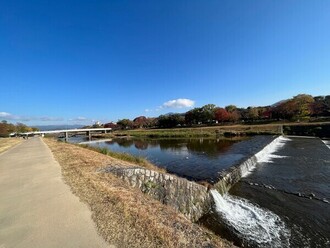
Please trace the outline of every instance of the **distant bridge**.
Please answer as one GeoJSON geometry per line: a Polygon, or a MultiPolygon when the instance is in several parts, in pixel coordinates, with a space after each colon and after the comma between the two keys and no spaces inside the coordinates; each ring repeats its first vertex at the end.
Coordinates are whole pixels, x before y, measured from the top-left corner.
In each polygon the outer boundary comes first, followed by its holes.
{"type": "Polygon", "coordinates": [[[92,132],[95,133],[106,133],[112,131],[112,128],[87,128],[85,129],[75,129],[57,130],[43,131],[27,132],[23,133],[19,133],[19,135],[28,136],[38,135],[53,134],[59,134],[63,133],[65,136],[65,141],[68,141],[69,135],[69,133],[85,133],[89,138],[90,141],[91,139],[92,132]]]}

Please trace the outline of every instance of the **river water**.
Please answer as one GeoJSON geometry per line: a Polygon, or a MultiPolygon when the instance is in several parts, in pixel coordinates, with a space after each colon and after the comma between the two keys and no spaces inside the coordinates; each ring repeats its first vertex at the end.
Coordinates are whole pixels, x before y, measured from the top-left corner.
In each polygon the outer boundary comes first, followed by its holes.
{"type": "MultiPolygon", "coordinates": [[[[322,142],[318,139],[297,138],[283,139],[283,142],[272,153],[260,159],[254,171],[232,187],[228,195],[222,196],[216,192],[212,192],[216,204],[213,212],[207,215],[200,222],[220,235],[233,241],[238,245],[243,245],[249,247],[330,247],[330,156],[329,141],[322,142]]],[[[235,164],[239,163],[258,151],[274,138],[270,136],[257,136],[248,140],[240,141],[212,139],[114,139],[110,141],[92,143],[93,146],[106,147],[114,151],[125,152],[144,157],[153,163],[166,169],[170,172],[197,181],[207,181],[211,183],[215,182],[219,172],[235,164]]]]}
{"type": "Polygon", "coordinates": [[[270,160],[258,163],[254,172],[243,178],[230,190],[230,194],[247,199],[251,202],[255,203],[262,207],[271,211],[279,216],[283,219],[290,230],[291,234],[290,241],[291,247],[330,247],[330,150],[319,139],[301,138],[290,138],[282,148],[275,152],[270,160]]]}
{"type": "Polygon", "coordinates": [[[252,155],[258,151],[272,140],[273,136],[257,136],[255,137],[243,140],[215,139],[207,139],[203,138],[199,139],[136,139],[118,138],[110,141],[93,143],[90,145],[101,147],[105,147],[117,152],[124,152],[143,157],[160,167],[164,168],[169,172],[194,181],[206,181],[213,183],[217,181],[219,173],[233,165],[238,164],[247,157],[252,155]]]}

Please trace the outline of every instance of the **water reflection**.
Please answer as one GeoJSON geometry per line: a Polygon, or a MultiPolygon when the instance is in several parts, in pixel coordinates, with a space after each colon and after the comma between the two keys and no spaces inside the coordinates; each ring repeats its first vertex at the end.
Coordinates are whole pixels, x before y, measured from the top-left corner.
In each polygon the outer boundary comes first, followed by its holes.
{"type": "Polygon", "coordinates": [[[219,139],[207,139],[203,138],[199,139],[153,139],[147,138],[143,139],[127,138],[117,138],[110,141],[94,143],[91,143],[90,145],[102,147],[106,147],[116,152],[124,152],[143,157],[160,167],[164,168],[171,173],[196,181],[205,180],[214,183],[217,179],[219,172],[240,160],[244,155],[239,152],[241,151],[231,150],[234,144],[238,142],[238,140],[219,139]]]}
{"type": "Polygon", "coordinates": [[[215,158],[224,153],[228,151],[233,144],[238,141],[223,139],[206,139],[202,138],[198,139],[138,139],[120,138],[111,140],[104,143],[110,146],[117,145],[123,148],[135,148],[139,150],[147,150],[148,148],[152,148],[159,147],[160,150],[165,151],[179,152],[188,150],[189,152],[207,156],[211,158],[215,158]]]}
{"type": "MultiPolygon", "coordinates": [[[[166,138],[168,139],[136,138],[117,138],[105,141],[94,141],[88,144],[92,146],[105,147],[116,152],[123,152],[146,158],[154,164],[165,169],[169,172],[191,180],[201,181],[201,180],[213,183],[217,181],[219,173],[223,170],[242,161],[260,150],[274,138],[271,136],[257,136],[243,139],[220,139],[200,138],[180,139],[166,138]]],[[[83,140],[70,138],[69,142],[82,142],[83,140]]]]}

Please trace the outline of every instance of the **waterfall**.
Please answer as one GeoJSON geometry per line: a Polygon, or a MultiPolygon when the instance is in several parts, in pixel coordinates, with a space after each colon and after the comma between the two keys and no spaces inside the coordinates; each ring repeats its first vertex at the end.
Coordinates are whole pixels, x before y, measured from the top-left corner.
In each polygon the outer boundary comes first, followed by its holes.
{"type": "Polygon", "coordinates": [[[322,141],[330,150],[330,141],[328,140],[322,140],[322,141]]]}
{"type": "Polygon", "coordinates": [[[258,247],[289,247],[290,232],[286,227],[284,222],[275,214],[270,211],[257,207],[259,206],[254,205],[247,200],[242,198],[236,197],[226,194],[222,196],[217,190],[211,190],[210,192],[214,200],[216,213],[220,216],[228,228],[232,229],[237,236],[248,243],[252,243],[258,247]]]}
{"type": "Polygon", "coordinates": [[[287,141],[290,141],[290,139],[280,136],[275,139],[260,151],[240,164],[236,166],[232,166],[232,167],[220,173],[219,180],[215,185],[215,187],[219,192],[224,193],[228,191],[232,185],[239,181],[243,177],[248,176],[255,168],[257,163],[272,163],[272,159],[277,158],[281,158],[286,157],[273,154],[284,146],[287,141]]]}
{"type": "Polygon", "coordinates": [[[239,167],[241,172],[241,177],[245,177],[251,173],[251,172],[255,167],[257,163],[271,163],[273,162],[272,158],[283,158],[287,156],[283,156],[275,155],[274,153],[284,146],[287,141],[291,140],[282,136],[279,136],[252,157],[243,162],[239,167]]]}
{"type": "Polygon", "coordinates": [[[287,141],[292,141],[288,138],[286,138],[282,136],[281,136],[277,138],[263,149],[255,155],[257,159],[257,162],[273,163],[272,158],[282,158],[286,156],[283,156],[275,155],[274,153],[284,146],[287,141]]]}

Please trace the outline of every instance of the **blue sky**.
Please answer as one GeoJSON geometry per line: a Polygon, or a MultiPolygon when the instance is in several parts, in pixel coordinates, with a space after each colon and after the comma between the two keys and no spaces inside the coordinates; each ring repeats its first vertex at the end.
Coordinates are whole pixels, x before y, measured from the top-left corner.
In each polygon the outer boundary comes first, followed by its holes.
{"type": "Polygon", "coordinates": [[[300,93],[316,95],[330,95],[330,1],[279,0],[177,1],[82,1],[21,1],[0,1],[0,118],[15,122],[20,121],[30,125],[90,123],[94,120],[115,121],[122,118],[133,118],[140,115],[155,116],[169,112],[181,112],[210,103],[222,106],[233,104],[241,107],[267,105],[300,93]]]}

